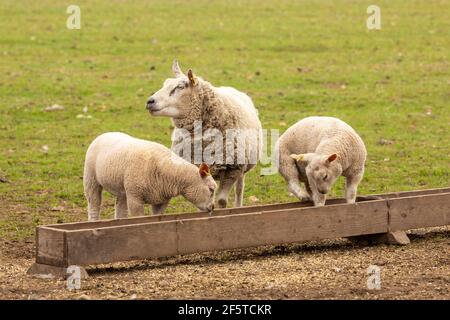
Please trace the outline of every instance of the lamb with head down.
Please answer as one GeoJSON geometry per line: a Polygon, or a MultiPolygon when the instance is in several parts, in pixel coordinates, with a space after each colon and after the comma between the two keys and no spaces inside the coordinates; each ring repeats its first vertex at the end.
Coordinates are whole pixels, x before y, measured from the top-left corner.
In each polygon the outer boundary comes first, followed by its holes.
{"type": "Polygon", "coordinates": [[[98,136],[90,145],[86,154],[83,179],[85,196],[88,202],[88,220],[94,221],[99,219],[100,209],[103,189],[116,196],[115,211],[115,218],[126,218],[129,213],[134,216],[144,215],[144,204],[152,204],[153,214],[163,214],[171,198],[181,195],[201,210],[211,212],[214,208],[214,193],[216,185],[206,164],[202,164],[199,168],[179,157],[161,144],[134,138],[121,132],[109,132],[98,136]]]}
{"type": "Polygon", "coordinates": [[[311,199],[316,206],[324,206],[326,199],[326,195],[340,175],[346,177],[346,185],[345,196],[347,203],[355,203],[357,188],[363,177],[367,152],[363,141],[353,128],[339,119],[331,117],[309,117],[301,120],[289,128],[279,139],[276,146],[276,153],[279,158],[278,168],[288,185],[288,189],[299,199],[311,199]],[[303,182],[307,191],[300,186],[299,182],[303,182]]]}

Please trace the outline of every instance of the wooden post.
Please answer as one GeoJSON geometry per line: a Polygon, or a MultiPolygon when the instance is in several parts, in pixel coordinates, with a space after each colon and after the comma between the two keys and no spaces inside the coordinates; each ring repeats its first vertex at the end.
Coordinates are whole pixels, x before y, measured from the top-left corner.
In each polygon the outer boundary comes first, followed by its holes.
{"type": "Polygon", "coordinates": [[[396,231],[378,234],[368,235],[360,235],[347,238],[352,242],[359,245],[387,244],[402,245],[406,245],[411,243],[405,231],[399,230],[396,231]]]}

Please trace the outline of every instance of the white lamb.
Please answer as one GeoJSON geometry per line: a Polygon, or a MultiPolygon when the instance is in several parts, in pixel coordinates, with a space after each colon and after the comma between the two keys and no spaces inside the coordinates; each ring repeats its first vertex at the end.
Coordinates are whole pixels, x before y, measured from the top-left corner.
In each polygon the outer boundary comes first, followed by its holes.
{"type": "Polygon", "coordinates": [[[244,181],[244,175],[255,166],[259,159],[262,145],[262,129],[257,110],[249,96],[231,87],[215,87],[208,82],[195,75],[189,70],[186,77],[175,60],[172,67],[175,78],[167,79],[161,89],[148,98],[147,107],[151,115],[170,117],[175,127],[172,150],[176,150],[176,146],[188,142],[190,154],[177,153],[185,159],[196,164],[204,162],[210,165],[213,177],[221,181],[217,195],[217,202],[220,207],[226,207],[230,189],[236,182],[235,206],[241,206],[243,201],[244,181]],[[200,144],[196,144],[194,137],[196,123],[201,123],[201,132],[202,136],[200,144]],[[203,152],[208,149],[213,151],[213,159],[206,159],[203,152]],[[236,135],[236,140],[226,139],[227,133],[233,131],[236,135]],[[176,137],[177,130],[189,132],[184,136],[176,137]],[[220,138],[213,143],[211,137],[218,137],[211,130],[218,131],[220,138]],[[198,160],[192,155],[196,152],[200,152],[202,159],[198,160]],[[243,141],[244,149],[238,146],[237,139],[243,141]],[[217,146],[222,150],[220,153],[215,151],[217,146]],[[232,161],[227,160],[231,157],[232,161]]]}
{"type": "Polygon", "coordinates": [[[120,132],[110,132],[98,136],[91,144],[87,150],[84,170],[84,189],[88,204],[88,220],[93,221],[99,219],[102,190],[104,189],[116,196],[115,213],[115,218],[126,218],[129,212],[132,216],[144,215],[144,204],[152,204],[153,214],[162,214],[167,206],[171,198],[182,195],[199,209],[211,212],[214,207],[214,191],[217,185],[210,174],[208,166],[203,163],[199,168],[177,156],[172,151],[160,144],[154,142],[137,139],[120,132]]]}
{"type": "Polygon", "coordinates": [[[325,205],[326,195],[340,174],[346,178],[346,187],[345,196],[347,203],[355,203],[357,187],[363,177],[367,152],[362,140],[352,127],[337,118],[329,117],[309,117],[301,120],[292,126],[278,139],[276,151],[279,156],[279,171],[286,181],[291,192],[300,199],[305,198],[312,199],[315,206],[325,205]],[[299,181],[305,183],[306,191],[300,186],[299,181]]]}

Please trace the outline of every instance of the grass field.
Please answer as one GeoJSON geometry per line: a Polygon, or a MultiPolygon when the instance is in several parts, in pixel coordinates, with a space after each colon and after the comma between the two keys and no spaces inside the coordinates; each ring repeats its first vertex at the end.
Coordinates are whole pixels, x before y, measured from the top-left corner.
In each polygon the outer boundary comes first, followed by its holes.
{"type": "MultiPolygon", "coordinates": [[[[57,1],[26,1],[2,0],[0,6],[0,176],[0,238],[22,241],[31,237],[37,224],[86,220],[82,182],[83,159],[87,147],[94,137],[106,131],[120,131],[169,145],[172,127],[169,118],[151,118],[145,110],[145,100],[169,76],[172,59],[177,58],[183,68],[191,67],[199,75],[216,85],[233,86],[249,94],[259,110],[263,128],[284,130],[303,117],[314,115],[337,116],[350,124],[362,135],[368,149],[366,175],[360,186],[360,194],[449,186],[450,176],[450,1],[376,1],[381,8],[382,30],[371,31],[366,28],[366,8],[370,3],[363,1],[226,1],[74,1],[81,9],[81,30],[68,30],[66,24],[68,3],[57,1]],[[44,108],[54,104],[65,106],[63,111],[44,112],[44,108]]],[[[249,205],[249,196],[255,196],[263,203],[293,201],[279,175],[259,177],[259,167],[248,174],[244,202],[249,205]]],[[[193,210],[192,206],[181,198],[172,200],[169,212],[193,210]]],[[[105,196],[103,217],[112,217],[113,198],[105,196]]],[[[334,195],[342,195],[343,180],[333,190],[334,195]]]]}

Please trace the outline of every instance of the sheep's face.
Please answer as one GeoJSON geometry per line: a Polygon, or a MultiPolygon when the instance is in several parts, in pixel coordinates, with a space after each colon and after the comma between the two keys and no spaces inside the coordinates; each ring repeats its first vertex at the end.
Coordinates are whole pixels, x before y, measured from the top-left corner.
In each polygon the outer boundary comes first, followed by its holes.
{"type": "Polygon", "coordinates": [[[182,118],[186,116],[190,109],[193,91],[198,83],[196,76],[189,69],[187,76],[183,74],[176,60],[172,68],[175,78],[170,78],[165,81],[162,88],[148,98],[146,108],[153,116],[164,116],[174,118],[182,118]]]}
{"type": "Polygon", "coordinates": [[[193,185],[193,190],[189,190],[185,195],[186,198],[193,203],[196,207],[202,211],[208,211],[210,214],[214,208],[214,196],[217,185],[212,176],[211,175],[209,167],[203,163],[199,168],[199,180],[196,179],[193,185]]]}
{"type": "Polygon", "coordinates": [[[203,183],[199,188],[195,203],[194,203],[199,210],[203,211],[207,211],[211,214],[214,209],[215,200],[214,196],[217,185],[211,175],[202,178],[203,183]]]}
{"type": "Polygon", "coordinates": [[[305,170],[308,181],[312,189],[316,189],[319,193],[326,194],[328,193],[338,177],[341,175],[342,171],[341,166],[336,162],[337,156],[336,154],[329,155],[327,156],[319,154],[311,153],[306,153],[308,154],[291,155],[292,159],[293,158],[306,168],[305,170]]]}
{"type": "Polygon", "coordinates": [[[163,116],[175,118],[182,118],[186,113],[190,105],[190,100],[192,92],[192,87],[190,86],[188,78],[185,76],[177,78],[170,78],[165,81],[163,87],[151,96],[149,98],[147,102],[147,109],[153,116],[163,116]]]}

